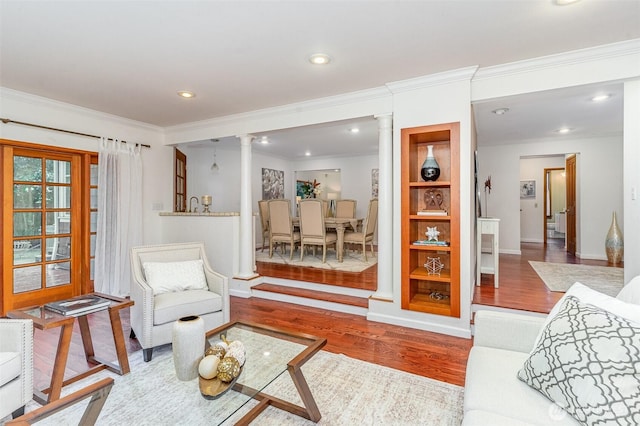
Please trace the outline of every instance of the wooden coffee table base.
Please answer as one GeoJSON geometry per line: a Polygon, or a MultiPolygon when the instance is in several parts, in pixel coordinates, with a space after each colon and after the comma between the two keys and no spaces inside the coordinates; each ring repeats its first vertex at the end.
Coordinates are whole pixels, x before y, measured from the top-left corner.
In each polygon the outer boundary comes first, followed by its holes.
{"type": "Polygon", "coordinates": [[[243,401],[242,406],[251,398],[257,400],[258,404],[251,409],[240,419],[234,424],[239,425],[248,425],[260,415],[269,405],[317,423],[322,416],[301,369],[301,367],[328,343],[326,339],[297,332],[283,330],[273,327],[242,322],[232,322],[206,332],[206,343],[210,343],[208,339],[239,340],[241,335],[250,338],[251,333],[266,336],[261,344],[283,349],[280,356],[272,359],[254,353],[262,351],[254,349],[253,368],[260,372],[264,368],[268,373],[257,380],[246,377],[240,376],[232,388],[234,391],[250,397],[243,401]],[[278,377],[284,374],[286,368],[298,392],[302,402],[302,407],[293,403],[268,394],[264,390],[278,377]],[[229,337],[229,333],[237,337],[229,337]]]}
{"type": "Polygon", "coordinates": [[[259,404],[254,407],[234,425],[239,426],[247,426],[254,420],[270,405],[298,416],[305,418],[314,422],[318,422],[321,418],[321,414],[302,372],[299,368],[295,368],[290,363],[288,366],[289,373],[297,389],[305,407],[300,406],[262,392],[258,392],[245,386],[236,384],[232,389],[250,396],[259,401],[259,404]]]}
{"type": "Polygon", "coordinates": [[[66,380],[64,378],[74,323],[76,317],[53,314],[42,307],[36,307],[20,309],[8,312],[9,318],[20,318],[33,320],[35,329],[45,330],[60,327],[60,332],[51,379],[50,386],[42,391],[34,389],[33,399],[42,405],[58,400],[63,387],[80,380],[102,370],[107,369],[121,375],[129,373],[130,369],[120,317],[120,309],[133,305],[133,301],[113,296],[97,293],[92,294],[112,301],[111,305],[104,309],[108,310],[118,361],[118,365],[96,357],[94,351],[87,315],[82,315],[77,317],[81,334],[86,361],[95,366],[88,370],[66,380]]]}

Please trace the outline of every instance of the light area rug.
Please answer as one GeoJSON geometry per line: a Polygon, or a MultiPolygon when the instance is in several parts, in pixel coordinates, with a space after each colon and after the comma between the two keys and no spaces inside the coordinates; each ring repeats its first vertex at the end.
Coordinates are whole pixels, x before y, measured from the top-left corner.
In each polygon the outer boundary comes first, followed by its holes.
{"type": "Polygon", "coordinates": [[[564,264],[544,262],[529,261],[529,263],[545,284],[551,291],[564,292],[568,290],[575,282],[579,282],[599,292],[615,297],[623,286],[623,268],[573,264],[564,264]]]}
{"type": "Polygon", "coordinates": [[[326,262],[322,264],[322,248],[316,250],[316,254],[314,257],[312,249],[307,252],[302,261],[300,259],[300,255],[299,251],[294,252],[293,259],[289,259],[289,253],[287,250],[284,255],[278,250],[274,250],[272,258],[269,258],[268,250],[256,252],[256,261],[270,263],[286,264],[293,266],[308,267],[333,270],[349,272],[361,272],[377,263],[377,257],[371,255],[370,250],[367,254],[367,262],[360,251],[353,251],[345,250],[342,263],[338,262],[334,249],[328,249],[326,257],[326,262]]]}
{"type": "MultiPolygon", "coordinates": [[[[344,355],[319,351],[302,369],[322,415],[319,425],[460,425],[462,419],[463,391],[461,387],[350,358],[344,355]]],[[[170,344],[154,349],[153,359],[148,363],[143,363],[141,351],[131,354],[131,374],[119,376],[107,371],[103,371],[64,388],[63,396],[104,377],[114,377],[115,382],[96,424],[103,425],[213,425],[223,421],[227,414],[221,406],[223,400],[206,400],[200,395],[197,380],[181,382],[176,380],[170,344]]],[[[261,426],[312,425],[316,423],[269,406],[253,423],[261,426]]],[[[298,394],[289,375],[285,372],[264,390],[271,395],[301,404],[298,394]]],[[[77,425],[88,401],[79,403],[42,421],[37,425],[77,425]]],[[[251,400],[224,422],[223,425],[232,425],[255,405],[257,401],[251,400]]],[[[27,412],[39,407],[34,401],[27,405],[27,412]]],[[[222,398],[234,397],[235,392],[231,391],[222,398]]]]}

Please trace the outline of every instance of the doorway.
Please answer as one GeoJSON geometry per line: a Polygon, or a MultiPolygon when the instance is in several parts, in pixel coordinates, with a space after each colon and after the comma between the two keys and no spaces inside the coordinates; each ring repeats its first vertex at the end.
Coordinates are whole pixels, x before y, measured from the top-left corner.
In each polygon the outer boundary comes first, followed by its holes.
{"type": "Polygon", "coordinates": [[[95,238],[95,233],[90,224],[97,211],[89,204],[98,187],[90,184],[97,158],[90,153],[82,153],[56,149],[48,150],[27,148],[28,144],[13,146],[4,144],[0,146],[3,181],[2,194],[4,202],[2,209],[2,314],[12,309],[58,300],[91,291],[91,267],[94,259],[90,248],[95,238]]]}
{"type": "Polygon", "coordinates": [[[565,168],[544,168],[544,183],[543,181],[544,192],[543,196],[544,200],[544,209],[542,218],[544,233],[544,243],[547,244],[548,240],[562,240],[564,246],[566,231],[566,177],[565,168]]]}

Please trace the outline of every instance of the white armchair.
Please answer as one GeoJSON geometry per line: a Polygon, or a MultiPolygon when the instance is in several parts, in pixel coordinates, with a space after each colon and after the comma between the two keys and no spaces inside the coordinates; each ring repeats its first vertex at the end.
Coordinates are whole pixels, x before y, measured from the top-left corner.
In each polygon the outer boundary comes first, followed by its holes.
{"type": "MultiPolygon", "coordinates": [[[[200,316],[204,321],[206,331],[230,321],[230,306],[228,286],[228,278],[212,270],[206,256],[203,243],[179,243],[137,247],[131,249],[131,267],[133,277],[130,296],[135,303],[131,308],[131,337],[137,337],[143,349],[143,357],[146,362],[151,361],[153,348],[171,342],[174,322],[180,318],[191,315],[200,316]],[[179,271],[171,278],[167,277],[166,268],[193,263],[187,261],[201,261],[206,283],[202,288],[198,288],[199,276],[187,277],[186,281],[193,282],[194,286],[170,288],[166,288],[167,281],[172,282],[185,281],[185,273],[179,271]],[[165,286],[158,286],[156,275],[151,268],[152,265],[165,268],[159,275],[165,286]]],[[[197,275],[199,271],[193,271],[197,275]]]]}
{"type": "Polygon", "coordinates": [[[32,399],[33,391],[33,324],[31,320],[13,319],[0,319],[0,419],[12,414],[14,418],[24,414],[25,404],[32,399]]]}

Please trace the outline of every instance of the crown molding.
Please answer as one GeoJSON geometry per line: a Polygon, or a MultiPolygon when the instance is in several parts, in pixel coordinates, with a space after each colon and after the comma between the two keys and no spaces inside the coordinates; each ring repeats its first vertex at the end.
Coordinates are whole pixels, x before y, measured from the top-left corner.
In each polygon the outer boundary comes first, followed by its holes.
{"type": "Polygon", "coordinates": [[[479,66],[471,66],[469,67],[461,68],[454,70],[414,78],[387,83],[385,86],[394,94],[419,89],[451,83],[463,81],[471,81],[479,66]]]}
{"type": "Polygon", "coordinates": [[[391,95],[385,86],[338,95],[310,100],[281,106],[246,112],[220,117],[165,127],[164,129],[168,133],[190,130],[195,130],[210,127],[232,124],[249,120],[266,119],[285,115],[331,108],[355,103],[379,100],[391,95]]]}
{"type": "MultiPolygon", "coordinates": [[[[50,107],[59,111],[80,115],[89,118],[135,128],[141,129],[148,131],[163,133],[163,128],[158,126],[118,116],[79,106],[24,92],[19,91],[5,87],[0,87],[0,97],[4,100],[13,100],[39,106],[50,107]]],[[[15,117],[6,117],[13,119],[19,119],[15,117]]]]}
{"type": "Polygon", "coordinates": [[[640,39],[634,39],[626,41],[604,45],[551,55],[493,66],[478,69],[472,80],[478,81],[531,72],[552,68],[575,64],[586,63],[593,61],[625,56],[629,55],[640,54],[640,39]]]}

